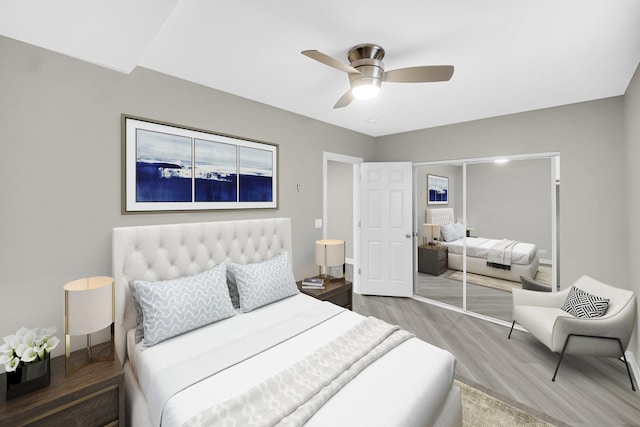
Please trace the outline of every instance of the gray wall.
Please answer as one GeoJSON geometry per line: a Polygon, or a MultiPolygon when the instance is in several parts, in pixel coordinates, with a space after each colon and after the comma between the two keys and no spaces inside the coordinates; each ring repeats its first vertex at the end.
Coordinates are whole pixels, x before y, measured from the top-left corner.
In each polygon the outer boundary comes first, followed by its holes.
{"type": "MultiPolygon", "coordinates": [[[[629,288],[635,292],[637,297],[640,296],[640,261],[640,168],[637,163],[640,158],[640,66],[636,71],[624,97],[624,117],[626,136],[626,165],[622,162],[621,166],[626,166],[626,180],[628,187],[626,196],[628,211],[627,234],[629,238],[628,254],[629,274],[628,282],[629,288]]],[[[635,334],[631,346],[637,360],[640,361],[640,341],[638,337],[640,330],[640,316],[637,320],[635,334]]]]}
{"type": "MultiPolygon", "coordinates": [[[[292,217],[294,271],[298,279],[318,272],[314,260],[314,241],[322,237],[322,229],[314,229],[314,218],[322,218],[322,152],[326,151],[370,159],[373,153],[372,138],[145,69],[137,69],[130,75],[125,75],[9,39],[0,37],[0,253],[0,291],[2,303],[0,314],[0,337],[13,333],[23,325],[30,327],[57,325],[59,338],[63,339],[63,285],[70,280],[87,276],[111,274],[111,228],[118,226],[272,217],[292,217]],[[279,210],[121,215],[121,117],[123,113],[280,144],[279,210]],[[301,193],[296,190],[296,183],[301,183],[301,193]]],[[[65,351],[61,344],[55,354],[65,351]]]]}

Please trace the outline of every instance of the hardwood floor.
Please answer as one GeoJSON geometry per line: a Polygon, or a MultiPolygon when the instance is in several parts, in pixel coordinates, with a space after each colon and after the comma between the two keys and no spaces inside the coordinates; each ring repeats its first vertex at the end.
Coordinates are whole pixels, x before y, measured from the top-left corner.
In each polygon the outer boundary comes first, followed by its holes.
{"type": "Polygon", "coordinates": [[[528,333],[514,330],[511,339],[507,339],[509,328],[409,298],[379,297],[354,294],[353,310],[364,315],[371,315],[400,326],[414,333],[420,338],[439,347],[449,350],[457,359],[457,374],[489,388],[498,394],[507,397],[573,426],[640,426],[640,391],[633,392],[623,363],[617,360],[582,356],[566,355],[560,368],[555,382],[550,381],[559,356],[551,352],[528,333]]]}

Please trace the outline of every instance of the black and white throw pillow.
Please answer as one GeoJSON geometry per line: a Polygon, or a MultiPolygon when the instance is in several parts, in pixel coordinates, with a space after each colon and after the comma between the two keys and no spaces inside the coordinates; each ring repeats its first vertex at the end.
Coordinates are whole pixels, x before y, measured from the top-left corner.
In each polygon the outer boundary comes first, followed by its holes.
{"type": "Polygon", "coordinates": [[[572,286],[564,303],[562,310],[566,311],[574,316],[582,318],[597,318],[603,316],[608,309],[609,299],[602,298],[588,293],[574,286],[572,286]]]}

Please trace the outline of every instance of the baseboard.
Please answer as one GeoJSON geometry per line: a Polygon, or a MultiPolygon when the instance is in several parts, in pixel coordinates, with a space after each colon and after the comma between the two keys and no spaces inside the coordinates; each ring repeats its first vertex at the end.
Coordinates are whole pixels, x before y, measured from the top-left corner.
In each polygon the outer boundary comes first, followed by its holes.
{"type": "Polygon", "coordinates": [[[635,357],[634,353],[630,351],[626,351],[625,356],[627,360],[627,362],[630,367],[632,374],[634,378],[634,382],[636,386],[636,389],[640,388],[638,384],[638,380],[640,377],[640,368],[635,357]]]}

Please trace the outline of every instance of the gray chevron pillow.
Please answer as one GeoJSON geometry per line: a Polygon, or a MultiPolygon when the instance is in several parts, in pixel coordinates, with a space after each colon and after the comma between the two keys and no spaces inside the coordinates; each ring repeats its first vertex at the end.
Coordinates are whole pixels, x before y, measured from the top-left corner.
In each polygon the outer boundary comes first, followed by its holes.
{"type": "Polygon", "coordinates": [[[233,316],[235,311],[232,305],[226,281],[226,268],[224,264],[220,264],[213,269],[191,276],[156,282],[134,281],[133,285],[135,289],[134,297],[142,309],[144,336],[141,343],[143,349],[173,337],[217,321],[233,316]]]}
{"type": "Polygon", "coordinates": [[[228,267],[232,273],[238,288],[240,307],[242,312],[248,312],[257,308],[292,295],[299,293],[295,280],[288,254],[285,252],[264,262],[245,264],[230,264],[228,267]]]}

